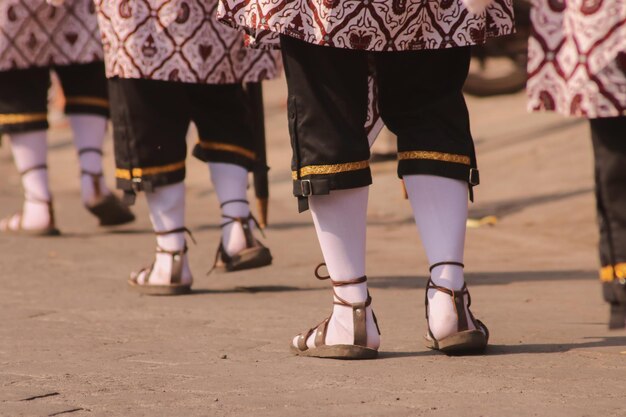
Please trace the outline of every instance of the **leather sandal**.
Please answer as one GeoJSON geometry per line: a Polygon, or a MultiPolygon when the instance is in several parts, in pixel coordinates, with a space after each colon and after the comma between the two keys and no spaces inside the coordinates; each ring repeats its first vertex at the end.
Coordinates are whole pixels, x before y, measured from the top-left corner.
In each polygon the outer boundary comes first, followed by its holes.
{"type": "MultiPolygon", "coordinates": [[[[165,253],[172,256],[172,266],[170,274],[170,284],[150,284],[149,282],[154,266],[154,261],[149,267],[143,268],[136,273],[132,273],[128,283],[131,288],[145,295],[178,295],[190,293],[193,279],[188,282],[183,283],[182,279],[184,256],[189,249],[185,243],[184,249],[177,251],[168,251],[157,245],[156,253],[165,253]],[[144,283],[138,283],[138,277],[144,272],[144,283]]],[[[187,233],[195,244],[195,240],[187,228],[183,227],[167,231],[159,232],[155,232],[156,235],[162,235],[185,232],[187,233]]]]}
{"type": "MultiPolygon", "coordinates": [[[[253,236],[249,223],[251,220],[260,232],[265,238],[263,231],[255,217],[251,213],[245,217],[233,217],[222,214],[223,218],[231,219],[221,224],[221,228],[236,222],[240,223],[243,229],[246,242],[246,247],[236,254],[228,256],[221,240],[216,253],[213,265],[208,274],[215,270],[219,270],[229,272],[262,267],[271,264],[273,259],[269,249],[253,236]]],[[[220,208],[223,208],[227,204],[236,202],[249,204],[247,200],[230,200],[221,204],[220,208]]]]}
{"type": "MultiPolygon", "coordinates": [[[[466,283],[461,290],[456,291],[434,284],[430,278],[426,287],[425,301],[426,317],[428,328],[428,332],[425,337],[426,341],[426,347],[452,355],[474,354],[483,352],[486,348],[488,344],[489,332],[488,328],[479,320],[475,319],[470,309],[471,303],[471,297],[466,283]],[[440,291],[452,297],[458,321],[456,333],[438,340],[434,336],[428,324],[429,313],[428,306],[428,291],[432,289],[440,291]],[[469,319],[474,325],[475,329],[470,331],[468,318],[466,314],[465,301],[466,294],[468,299],[467,306],[467,310],[469,313],[469,319]]],[[[464,267],[464,263],[447,261],[431,265],[430,273],[435,267],[448,264],[464,267]]]]}
{"type": "MultiPolygon", "coordinates": [[[[58,236],[61,234],[59,230],[56,226],[55,218],[52,200],[41,200],[27,197],[26,199],[29,201],[48,205],[49,221],[48,225],[42,228],[30,229],[25,229],[22,222],[23,214],[21,211],[14,214],[4,219],[6,224],[0,229],[1,234],[2,233],[17,235],[36,236],[58,236]],[[16,216],[18,219],[17,228],[11,228],[11,224],[16,216]]],[[[48,168],[46,164],[37,165],[20,172],[20,175],[23,176],[30,172],[37,170],[47,170],[48,168]]]]}
{"type": "MultiPolygon", "coordinates": [[[[94,199],[91,202],[84,204],[88,211],[98,218],[101,226],[113,226],[125,224],[134,221],[135,217],[128,207],[117,196],[112,193],[103,196],[100,185],[100,181],[103,176],[103,172],[93,172],[82,170],[80,175],[86,175],[91,177],[95,195],[94,199]]],[[[102,155],[102,150],[95,148],[84,148],[78,151],[79,156],[85,153],[92,152],[102,155]]]]}
{"type": "Polygon", "coordinates": [[[622,329],[626,328],[626,278],[615,277],[609,282],[602,282],[604,299],[608,302],[610,307],[608,328],[612,330],[622,329]]]}
{"type": "MultiPolygon", "coordinates": [[[[370,306],[372,299],[368,292],[367,300],[359,303],[350,303],[338,296],[334,288],[342,286],[353,285],[367,282],[367,277],[363,276],[358,278],[346,281],[332,281],[334,297],[338,300],[333,302],[334,305],[339,305],[353,309],[354,336],[353,345],[338,344],[336,345],[326,345],[325,341],[329,322],[332,317],[332,314],[316,326],[297,336],[297,347],[293,346],[293,341],[290,346],[292,352],[299,356],[336,359],[348,359],[352,360],[361,359],[375,359],[378,355],[378,350],[367,347],[366,308],[370,306]],[[306,341],[315,333],[315,348],[309,348],[306,341]]],[[[330,276],[320,276],[318,272],[320,267],[326,264],[319,264],[315,270],[315,276],[320,280],[325,280],[330,278],[330,276]]],[[[372,312],[373,318],[379,335],[380,332],[375,314],[372,312]]]]}

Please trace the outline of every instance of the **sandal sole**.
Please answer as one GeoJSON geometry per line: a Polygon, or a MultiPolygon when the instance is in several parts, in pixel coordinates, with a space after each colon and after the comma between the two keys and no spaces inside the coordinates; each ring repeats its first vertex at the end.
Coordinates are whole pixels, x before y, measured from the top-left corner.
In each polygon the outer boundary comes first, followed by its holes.
{"type": "Polygon", "coordinates": [[[114,226],[126,224],[134,221],[135,217],[133,213],[119,202],[115,196],[111,194],[103,199],[102,201],[92,206],[86,206],[87,210],[99,219],[100,223],[100,226],[114,226]]]}
{"type": "Polygon", "coordinates": [[[349,360],[363,360],[374,359],[378,357],[378,351],[367,347],[352,345],[339,345],[321,346],[303,351],[290,344],[290,348],[293,353],[298,356],[332,359],[349,360]]]}
{"type": "Polygon", "coordinates": [[[191,284],[165,285],[142,285],[135,283],[137,282],[129,278],[128,283],[131,289],[145,295],[158,296],[182,295],[191,293],[191,284]]]}
{"type": "Polygon", "coordinates": [[[231,261],[227,264],[218,264],[215,269],[222,272],[231,272],[257,268],[271,265],[273,259],[270,250],[266,247],[254,247],[256,248],[245,249],[236,255],[232,256],[231,261]]]}
{"type": "Polygon", "coordinates": [[[427,336],[424,338],[426,339],[425,346],[431,349],[437,350],[449,355],[455,355],[478,354],[483,353],[488,344],[488,340],[485,334],[479,330],[470,330],[466,331],[463,331],[439,340],[432,339],[427,336]]]}

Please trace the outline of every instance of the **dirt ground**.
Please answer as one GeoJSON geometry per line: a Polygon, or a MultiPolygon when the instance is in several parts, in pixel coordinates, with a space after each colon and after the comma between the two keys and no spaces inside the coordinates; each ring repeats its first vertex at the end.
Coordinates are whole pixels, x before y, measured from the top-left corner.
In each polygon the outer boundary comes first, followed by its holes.
{"type": "MultiPolygon", "coordinates": [[[[322,259],[308,212],[299,215],[291,192],[284,81],[265,84],[271,184],[270,224],[266,241],[275,256],[275,265],[254,271],[206,276],[219,242],[219,210],[205,164],[188,158],[188,224],[199,243],[189,249],[196,290],[192,295],[168,298],[140,297],[125,286],[129,272],[149,263],[155,246],[142,196],[134,208],[139,220],[130,226],[110,230],[99,228],[80,203],[77,163],[69,129],[61,119],[51,132],[49,166],[61,238],[0,238],[0,416],[9,416],[398,416],[604,416],[626,416],[626,331],[607,331],[608,308],[601,299],[597,268],[591,149],[586,122],[547,114],[526,114],[524,94],[469,101],[482,181],[471,209],[471,217],[497,216],[497,225],[468,229],[465,263],[476,315],[486,322],[492,332],[491,345],[485,357],[448,357],[425,349],[421,339],[426,330],[423,307],[427,263],[392,161],[374,165],[375,182],[370,193],[368,241],[368,276],[382,332],[381,358],[363,363],[296,358],[287,350],[290,337],[318,322],[330,312],[331,293],[326,284],[313,278],[313,267],[322,259]]],[[[0,214],[6,215],[20,208],[22,195],[6,141],[0,152],[0,214]]],[[[114,171],[111,140],[106,145],[106,171],[111,178],[114,171]]]]}

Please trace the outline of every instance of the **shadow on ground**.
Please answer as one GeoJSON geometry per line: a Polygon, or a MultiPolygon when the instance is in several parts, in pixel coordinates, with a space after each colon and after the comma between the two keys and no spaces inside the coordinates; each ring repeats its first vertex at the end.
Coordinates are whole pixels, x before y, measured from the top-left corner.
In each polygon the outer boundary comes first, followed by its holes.
{"type": "MultiPolygon", "coordinates": [[[[597,271],[571,270],[561,271],[530,271],[508,272],[479,272],[466,274],[467,281],[470,286],[483,285],[506,285],[519,282],[571,281],[572,280],[596,280],[597,271]]],[[[304,291],[326,291],[329,287],[321,282],[317,287],[302,287],[283,285],[263,285],[237,286],[230,288],[213,289],[207,288],[195,288],[190,295],[219,294],[246,293],[274,293],[304,291]]],[[[369,276],[368,281],[369,288],[386,289],[424,289],[427,282],[428,276],[369,276]]]]}
{"type": "Polygon", "coordinates": [[[573,350],[580,349],[604,347],[626,347],[626,336],[602,337],[590,337],[583,337],[588,341],[577,343],[534,344],[502,345],[490,345],[487,352],[488,355],[530,354],[561,353],[567,352],[573,350]]]}
{"type": "MultiPolygon", "coordinates": [[[[506,285],[518,282],[564,281],[579,280],[595,280],[597,277],[597,271],[576,270],[553,270],[548,271],[482,272],[469,272],[465,274],[466,280],[470,286],[481,285],[506,285]]],[[[428,276],[368,276],[368,287],[385,289],[388,288],[425,288],[428,276]]]]}

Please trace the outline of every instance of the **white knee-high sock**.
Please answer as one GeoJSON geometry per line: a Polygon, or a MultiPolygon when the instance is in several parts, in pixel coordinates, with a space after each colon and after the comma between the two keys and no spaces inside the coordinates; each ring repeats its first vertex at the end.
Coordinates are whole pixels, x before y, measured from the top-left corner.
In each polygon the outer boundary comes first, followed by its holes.
{"type": "MultiPolygon", "coordinates": [[[[211,179],[219,201],[220,205],[224,204],[221,208],[222,215],[233,217],[247,217],[250,213],[249,204],[242,201],[247,201],[248,171],[244,168],[238,165],[226,163],[212,163],[208,164],[210,169],[211,179]]],[[[224,249],[228,255],[235,255],[246,247],[246,241],[244,232],[240,223],[236,222],[232,222],[222,228],[222,242],[224,249]]],[[[230,221],[228,217],[222,217],[222,223],[230,221]]],[[[254,225],[251,221],[249,227],[254,231],[254,225]]]]}
{"type": "MultiPolygon", "coordinates": [[[[85,149],[95,149],[102,150],[107,124],[107,118],[97,115],[73,114],[68,116],[68,118],[74,134],[74,140],[75,146],[78,152],[85,149]]],[[[102,155],[96,152],[85,152],[79,155],[79,163],[82,171],[94,173],[102,173],[102,155]]],[[[94,178],[88,175],[81,175],[81,192],[83,203],[89,203],[96,197],[96,190],[94,186],[94,178]]],[[[107,187],[103,176],[98,179],[100,191],[101,195],[107,195],[111,192],[107,187]]]]}
{"type": "MultiPolygon", "coordinates": [[[[421,239],[423,243],[430,264],[446,261],[463,262],[465,237],[468,208],[468,191],[466,182],[442,177],[427,175],[411,175],[403,177],[421,239]]],[[[449,295],[431,289],[428,293],[429,305],[429,324],[434,336],[439,339],[457,332],[457,319],[452,299],[449,295]]],[[[463,269],[459,266],[453,265],[442,265],[433,269],[431,276],[434,284],[454,290],[459,290],[463,287],[464,279],[463,269]]],[[[474,327],[470,320],[470,328],[474,327]]]]}
{"type": "MultiPolygon", "coordinates": [[[[184,227],[185,221],[185,186],[182,181],[181,183],[158,187],[154,192],[146,193],[147,200],[150,212],[150,218],[155,232],[160,232],[172,230],[184,227]]],[[[153,272],[150,278],[150,284],[165,284],[169,283],[172,264],[172,256],[168,254],[157,253],[153,272]]],[[[176,233],[161,235],[157,235],[157,244],[163,249],[169,251],[178,251],[183,249],[185,245],[185,236],[184,232],[178,232],[176,233]]],[[[185,254],[183,266],[183,281],[187,282],[191,280],[191,273],[186,255],[185,254]]]]}
{"type": "MultiPolygon", "coordinates": [[[[365,276],[366,221],[369,186],[346,190],[333,190],[329,195],[309,196],[310,208],[319,241],[329,274],[333,281],[345,281],[365,276]]],[[[350,344],[354,343],[353,314],[352,309],[347,307],[334,305],[332,318],[328,326],[326,344],[350,344]]],[[[367,284],[363,283],[335,288],[337,295],[350,303],[364,302],[367,297],[367,284]]],[[[372,317],[371,307],[366,309],[367,315],[366,322],[368,338],[368,346],[372,348],[378,348],[380,339],[372,317]]],[[[314,347],[314,334],[307,341],[308,347],[314,347]]]]}
{"type": "MultiPolygon", "coordinates": [[[[22,216],[22,227],[29,229],[43,228],[49,224],[50,218],[48,208],[43,202],[51,200],[51,196],[47,169],[35,169],[24,174],[21,179],[25,194],[22,216]]],[[[45,130],[31,132],[15,133],[9,135],[14,162],[19,172],[23,172],[37,166],[45,165],[47,161],[47,134],[45,130]]],[[[10,224],[10,228],[15,228],[18,224],[10,224]]],[[[15,218],[10,222],[17,223],[19,219],[15,218]]]]}

